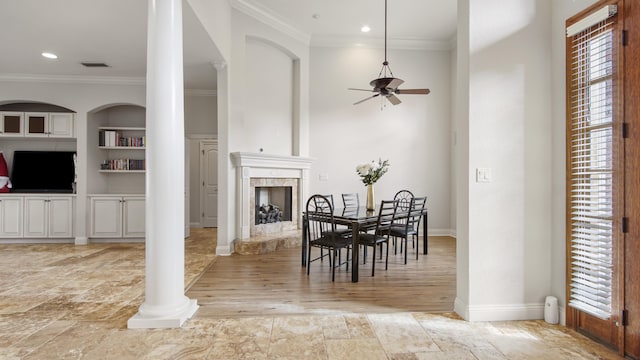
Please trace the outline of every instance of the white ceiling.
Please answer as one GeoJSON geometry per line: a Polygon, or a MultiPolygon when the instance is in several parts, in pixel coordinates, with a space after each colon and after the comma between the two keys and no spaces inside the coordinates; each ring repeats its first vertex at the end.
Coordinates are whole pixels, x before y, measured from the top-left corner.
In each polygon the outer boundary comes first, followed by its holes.
{"type": "MultiPolygon", "coordinates": [[[[106,76],[144,79],[146,64],[146,32],[147,0],[12,0],[0,2],[0,43],[2,47],[0,58],[0,75],[61,76],[96,77],[106,76]],[[83,61],[108,63],[109,68],[86,68],[81,65],[83,61]],[[60,57],[56,60],[47,60],[39,55],[44,51],[54,52],[60,57]]],[[[382,40],[384,36],[384,0],[229,0],[236,8],[250,7],[310,38],[312,45],[327,38],[382,40]],[[373,29],[367,34],[361,33],[359,28],[366,23],[373,29]]],[[[456,30],[456,0],[388,0],[388,38],[420,40],[447,43],[454,37],[456,30]]],[[[217,51],[188,5],[183,6],[185,84],[188,89],[215,89],[216,81],[211,59],[218,58],[217,51]]]]}

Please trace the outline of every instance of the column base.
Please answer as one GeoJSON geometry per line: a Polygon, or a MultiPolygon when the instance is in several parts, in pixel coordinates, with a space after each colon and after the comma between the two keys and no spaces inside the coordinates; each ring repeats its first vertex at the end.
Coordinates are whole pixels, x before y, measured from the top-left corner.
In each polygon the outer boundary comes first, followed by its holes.
{"type": "Polygon", "coordinates": [[[128,320],[127,325],[128,329],[139,329],[162,328],[180,328],[184,322],[192,317],[198,309],[197,300],[195,299],[190,299],[187,308],[182,312],[177,314],[173,314],[169,316],[153,317],[143,316],[138,312],[133,317],[128,320]]]}

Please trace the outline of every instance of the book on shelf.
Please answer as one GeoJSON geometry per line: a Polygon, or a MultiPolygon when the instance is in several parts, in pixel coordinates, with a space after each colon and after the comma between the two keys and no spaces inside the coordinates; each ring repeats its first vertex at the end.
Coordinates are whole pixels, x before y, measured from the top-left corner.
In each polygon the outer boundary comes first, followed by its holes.
{"type": "Polygon", "coordinates": [[[100,168],[102,170],[130,171],[133,170],[146,170],[146,164],[144,159],[111,159],[109,160],[105,160],[101,163],[100,168]]]}
{"type": "Polygon", "coordinates": [[[106,147],[146,147],[146,136],[124,136],[120,132],[113,130],[99,130],[99,146],[106,147]]]}

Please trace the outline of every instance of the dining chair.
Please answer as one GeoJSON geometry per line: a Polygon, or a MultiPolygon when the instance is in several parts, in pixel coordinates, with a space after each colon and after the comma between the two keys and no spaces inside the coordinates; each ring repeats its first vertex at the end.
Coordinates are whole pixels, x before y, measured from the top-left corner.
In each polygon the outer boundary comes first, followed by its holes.
{"type": "MultiPolygon", "coordinates": [[[[417,248],[420,222],[422,217],[426,202],[427,197],[413,197],[410,201],[409,210],[404,216],[396,216],[388,234],[395,239],[400,238],[404,244],[404,264],[407,264],[408,242],[409,237],[411,237],[413,247],[416,248],[416,259],[417,261],[419,251],[417,248]]],[[[400,248],[401,254],[403,250],[403,245],[401,242],[400,248]]]]}
{"type": "MultiPolygon", "coordinates": [[[[387,246],[385,265],[385,271],[388,267],[389,243],[389,236],[390,228],[395,216],[398,203],[398,200],[385,200],[381,201],[377,218],[375,230],[373,233],[362,233],[358,234],[358,244],[373,248],[372,265],[372,271],[371,275],[375,276],[376,248],[380,245],[380,258],[382,258],[382,247],[385,243],[387,246]]],[[[364,261],[366,261],[366,250],[364,256],[364,261]]]]}
{"type": "Polygon", "coordinates": [[[410,202],[414,195],[411,191],[404,189],[399,191],[394,195],[394,200],[398,200],[399,204],[399,210],[408,211],[410,207],[410,202]]]}
{"type": "Polygon", "coordinates": [[[344,208],[358,208],[359,206],[359,198],[358,193],[343,193],[342,196],[344,208]]]}
{"type": "Polygon", "coordinates": [[[351,237],[336,231],[336,225],[333,214],[333,207],[329,199],[325,196],[316,194],[310,197],[306,204],[305,220],[307,223],[306,227],[308,244],[307,245],[308,252],[307,257],[307,275],[309,275],[311,262],[321,260],[325,257],[329,256],[329,263],[332,269],[332,281],[335,281],[335,268],[345,264],[348,271],[350,249],[352,242],[351,237]],[[311,254],[312,248],[320,248],[320,255],[311,259],[311,254]],[[346,262],[341,262],[341,253],[342,249],[347,249],[346,262]],[[325,249],[329,252],[324,254],[325,249]]]}

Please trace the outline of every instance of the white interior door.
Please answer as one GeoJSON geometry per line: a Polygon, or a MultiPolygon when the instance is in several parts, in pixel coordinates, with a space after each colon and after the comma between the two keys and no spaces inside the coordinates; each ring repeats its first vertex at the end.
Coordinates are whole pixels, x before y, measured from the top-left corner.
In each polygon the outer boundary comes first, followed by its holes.
{"type": "Polygon", "coordinates": [[[217,227],[217,208],[218,196],[217,169],[218,163],[217,159],[218,153],[217,141],[203,140],[200,144],[200,162],[201,204],[201,223],[203,227],[217,227]]]}

